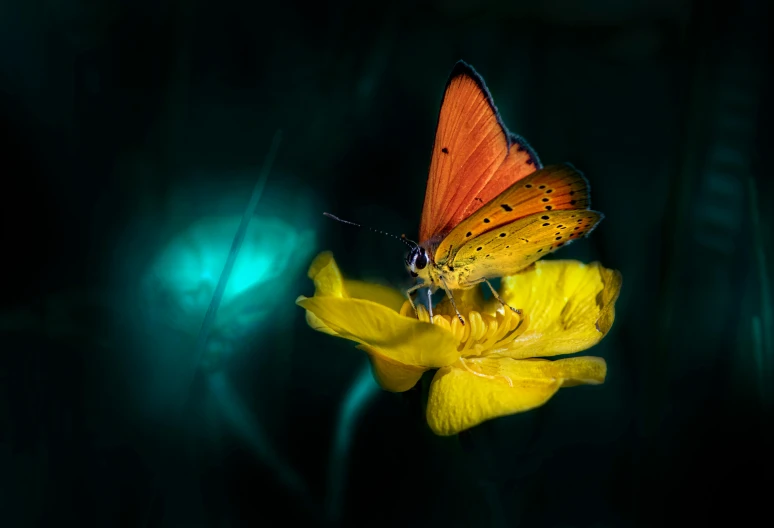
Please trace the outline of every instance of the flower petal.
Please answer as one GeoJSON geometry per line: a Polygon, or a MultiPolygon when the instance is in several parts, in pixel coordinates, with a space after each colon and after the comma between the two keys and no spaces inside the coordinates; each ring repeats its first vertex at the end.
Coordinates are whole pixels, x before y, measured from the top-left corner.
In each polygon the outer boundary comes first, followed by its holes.
{"type": "Polygon", "coordinates": [[[604,334],[608,332],[612,326],[615,316],[615,301],[617,300],[622,284],[622,276],[618,271],[605,268],[597,263],[601,276],[604,287],[597,297],[597,304],[601,307],[600,316],[597,322],[598,329],[604,334]]]}
{"type": "Polygon", "coordinates": [[[295,302],[315,316],[313,328],[342,337],[378,349],[379,353],[393,361],[407,365],[430,368],[437,368],[451,364],[460,357],[456,341],[450,332],[439,326],[401,315],[390,308],[372,301],[361,299],[331,297],[325,296],[308,298],[301,296],[295,302]]]}
{"type": "Polygon", "coordinates": [[[509,305],[524,310],[530,319],[530,327],[505,349],[496,352],[516,359],[574,353],[587,349],[600,341],[611,328],[614,318],[614,304],[620,291],[622,280],[619,272],[602,267],[599,263],[586,264],[570,260],[541,260],[518,274],[503,278],[502,282],[501,295],[509,305]]]}
{"type": "Polygon", "coordinates": [[[537,359],[519,360],[504,357],[496,358],[491,357],[468,360],[438,370],[431,385],[427,410],[428,425],[437,435],[446,436],[456,434],[490,419],[530,410],[540,406],[550,399],[560,387],[582,384],[596,384],[604,382],[606,367],[603,359],[592,357],[571,358],[554,361],[537,359]]]}
{"type": "MultiPolygon", "coordinates": [[[[323,321],[311,312],[307,310],[306,313],[306,320],[308,325],[313,329],[320,332],[335,336],[338,333],[326,325],[324,321],[323,321]]],[[[299,297],[300,300],[303,297],[299,297]]]]}
{"type": "Polygon", "coordinates": [[[317,255],[310,266],[308,273],[308,277],[314,281],[315,287],[315,296],[324,296],[345,297],[344,281],[339,269],[330,251],[324,251],[317,255]]]}
{"type": "Polygon", "coordinates": [[[408,390],[415,386],[427,368],[403,364],[392,360],[380,353],[378,349],[364,345],[359,345],[356,347],[367,352],[371,361],[374,377],[383,389],[392,392],[403,392],[408,390]]]}
{"type": "Polygon", "coordinates": [[[400,311],[401,307],[406,300],[406,296],[394,289],[383,285],[361,281],[344,279],[330,251],[324,251],[317,255],[310,266],[308,275],[315,283],[315,296],[351,297],[370,300],[389,307],[396,311],[400,311]]]}
{"type": "Polygon", "coordinates": [[[407,299],[407,296],[392,288],[375,283],[353,280],[345,280],[344,283],[346,292],[350,297],[369,300],[386,306],[397,312],[400,312],[402,306],[407,299]]]}

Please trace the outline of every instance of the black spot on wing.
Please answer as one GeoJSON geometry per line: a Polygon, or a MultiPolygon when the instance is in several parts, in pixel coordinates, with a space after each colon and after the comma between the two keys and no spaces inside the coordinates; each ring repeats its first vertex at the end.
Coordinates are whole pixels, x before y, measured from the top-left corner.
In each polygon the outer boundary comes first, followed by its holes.
{"type": "Polygon", "coordinates": [[[443,153],[448,154],[449,152],[449,151],[447,147],[443,147],[442,150],[443,153]]]}
{"type": "Polygon", "coordinates": [[[507,212],[511,212],[513,209],[507,204],[501,204],[501,207],[507,212]]]}

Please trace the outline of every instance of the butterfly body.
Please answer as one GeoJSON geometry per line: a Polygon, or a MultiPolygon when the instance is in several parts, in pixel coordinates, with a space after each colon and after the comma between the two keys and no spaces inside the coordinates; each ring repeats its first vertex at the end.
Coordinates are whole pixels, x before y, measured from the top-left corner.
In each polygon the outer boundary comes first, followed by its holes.
{"type": "Polygon", "coordinates": [[[546,255],[590,233],[603,218],[601,213],[590,210],[589,185],[584,176],[568,163],[543,167],[535,153],[523,138],[509,132],[502,122],[483,79],[468,65],[460,60],[451,73],[441,106],[421,220],[419,242],[409,252],[405,262],[411,275],[421,281],[407,293],[426,286],[430,294],[440,288],[446,291],[453,303],[453,290],[468,289],[485,281],[497,296],[488,279],[514,274],[546,255]]]}

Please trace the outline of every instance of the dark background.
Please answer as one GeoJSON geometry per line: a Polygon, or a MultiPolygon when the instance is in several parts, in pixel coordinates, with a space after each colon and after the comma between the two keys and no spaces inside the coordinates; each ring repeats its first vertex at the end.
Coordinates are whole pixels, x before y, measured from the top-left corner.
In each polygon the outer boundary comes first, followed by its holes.
{"type": "Polygon", "coordinates": [[[0,524],[7,526],[166,526],[407,525],[565,527],[691,526],[716,521],[740,524],[770,517],[774,332],[771,277],[772,180],[766,154],[772,139],[772,69],[765,52],[770,45],[768,2],[550,0],[546,1],[271,3],[184,1],[52,1],[0,2],[0,159],[3,274],[0,349],[0,524]],[[365,356],[351,344],[310,330],[294,298],[314,291],[305,271],[316,251],[331,249],[347,275],[407,287],[402,248],[396,241],[326,220],[324,210],[398,234],[416,234],[440,97],[448,74],[457,59],[469,61],[484,77],[509,129],[526,136],[545,163],[571,161],[592,183],[594,204],[607,218],[590,238],[557,254],[620,269],[625,279],[613,331],[590,354],[606,357],[609,370],[606,384],[563,391],[537,411],[489,422],[458,438],[436,438],[426,429],[418,390],[396,395],[375,389],[365,356]],[[225,295],[208,343],[201,347],[196,337],[239,221],[278,130],[283,136],[241,254],[243,286],[225,295]]]}

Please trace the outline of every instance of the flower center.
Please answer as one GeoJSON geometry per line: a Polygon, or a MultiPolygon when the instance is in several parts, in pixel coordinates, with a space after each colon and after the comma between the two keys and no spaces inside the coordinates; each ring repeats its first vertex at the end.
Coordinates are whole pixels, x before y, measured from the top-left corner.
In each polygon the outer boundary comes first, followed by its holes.
{"type": "MultiPolygon", "coordinates": [[[[461,311],[465,324],[461,323],[455,314],[451,315],[444,313],[434,313],[432,323],[442,327],[451,332],[459,342],[458,349],[462,357],[481,356],[496,349],[506,341],[510,342],[526,330],[529,322],[526,314],[520,315],[501,305],[493,314],[483,313],[471,309],[466,315],[461,311]]],[[[417,305],[417,314],[420,321],[431,322],[427,309],[422,305],[417,305]]],[[[401,315],[409,317],[415,317],[414,311],[407,300],[400,310],[401,315]]]]}

